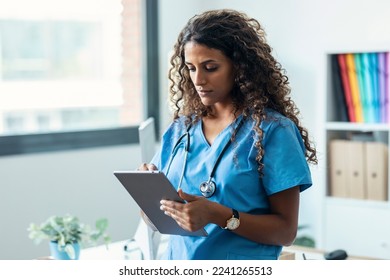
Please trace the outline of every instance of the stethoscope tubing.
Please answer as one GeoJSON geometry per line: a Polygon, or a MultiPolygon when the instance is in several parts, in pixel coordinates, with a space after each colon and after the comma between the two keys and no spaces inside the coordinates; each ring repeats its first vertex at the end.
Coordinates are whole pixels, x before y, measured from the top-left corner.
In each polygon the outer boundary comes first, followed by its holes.
{"type": "MultiPolygon", "coordinates": [[[[214,163],[208,180],[201,183],[199,188],[203,196],[207,198],[212,196],[216,190],[216,183],[212,180],[215,174],[216,169],[218,166],[224,154],[230,145],[232,141],[232,137],[230,137],[228,142],[227,142],[214,163]]],[[[175,150],[184,138],[186,137],[187,139],[185,147],[184,162],[181,174],[179,181],[178,190],[181,189],[181,185],[184,177],[187,163],[187,159],[190,147],[190,136],[189,132],[192,125],[190,124],[187,128],[185,133],[179,137],[174,146],[171,155],[166,174],[168,174],[172,162],[174,157],[175,150]]],[[[234,131],[233,135],[237,135],[237,134],[243,123],[243,118],[241,118],[237,126],[234,131]]]]}

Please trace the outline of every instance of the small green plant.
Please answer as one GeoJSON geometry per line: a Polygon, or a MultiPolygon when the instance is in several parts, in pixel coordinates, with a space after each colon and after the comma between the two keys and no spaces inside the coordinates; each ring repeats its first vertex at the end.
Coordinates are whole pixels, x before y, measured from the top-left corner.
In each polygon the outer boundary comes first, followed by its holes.
{"type": "Polygon", "coordinates": [[[32,222],[27,229],[29,233],[29,238],[33,240],[37,245],[43,240],[49,240],[57,243],[59,251],[65,251],[71,259],[75,259],[75,252],[73,246],[76,243],[83,247],[89,245],[96,245],[99,239],[102,239],[106,246],[111,241],[110,237],[106,232],[108,225],[108,220],[104,218],[97,220],[95,224],[96,229],[92,229],[89,225],[82,224],[77,217],[68,214],[64,216],[51,216],[46,221],[39,225],[32,222]]]}
{"type": "Polygon", "coordinates": [[[301,225],[299,226],[298,227],[298,235],[293,244],[295,245],[314,248],[315,246],[315,242],[313,238],[307,235],[304,235],[299,232],[306,228],[309,227],[305,225],[301,225]]]}
{"type": "Polygon", "coordinates": [[[307,247],[310,247],[314,248],[315,246],[315,240],[308,236],[300,236],[302,237],[297,237],[293,244],[295,245],[307,247]]]}

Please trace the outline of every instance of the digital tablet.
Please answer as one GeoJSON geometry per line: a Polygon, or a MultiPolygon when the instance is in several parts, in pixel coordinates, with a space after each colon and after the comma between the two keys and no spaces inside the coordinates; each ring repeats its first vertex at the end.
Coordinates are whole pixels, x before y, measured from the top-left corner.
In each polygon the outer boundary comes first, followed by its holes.
{"type": "Polygon", "coordinates": [[[164,214],[164,213],[160,208],[160,202],[162,199],[175,201],[185,203],[185,201],[179,197],[178,193],[164,174],[158,171],[115,171],[114,174],[142,210],[156,227],[160,233],[167,234],[189,236],[207,236],[207,233],[204,229],[193,232],[187,231],[179,226],[174,219],[164,214]]]}

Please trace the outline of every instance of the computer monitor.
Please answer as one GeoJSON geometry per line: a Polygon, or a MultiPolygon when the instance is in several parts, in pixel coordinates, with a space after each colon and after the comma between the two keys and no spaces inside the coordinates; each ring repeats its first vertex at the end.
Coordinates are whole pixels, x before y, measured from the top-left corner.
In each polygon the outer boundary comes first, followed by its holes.
{"type": "MultiPolygon", "coordinates": [[[[135,234],[134,239],[138,244],[142,252],[144,259],[151,260],[156,259],[159,245],[161,237],[161,233],[153,231],[141,218],[135,234]]],[[[138,132],[139,130],[139,139],[141,154],[141,159],[142,163],[150,163],[155,153],[156,149],[156,142],[155,125],[154,118],[150,117],[139,125],[138,132]]]]}
{"type": "Polygon", "coordinates": [[[154,118],[151,117],[141,123],[138,129],[139,133],[139,140],[141,151],[141,161],[144,163],[149,163],[152,159],[155,153],[156,140],[155,131],[155,125],[154,118]]]}

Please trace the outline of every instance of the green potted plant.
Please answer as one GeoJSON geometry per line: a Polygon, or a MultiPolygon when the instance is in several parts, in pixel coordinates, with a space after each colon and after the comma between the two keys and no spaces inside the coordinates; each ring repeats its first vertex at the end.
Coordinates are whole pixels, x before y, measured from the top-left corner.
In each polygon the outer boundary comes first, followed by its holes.
{"type": "Polygon", "coordinates": [[[39,225],[32,222],[27,229],[29,233],[29,238],[33,240],[37,245],[43,240],[49,240],[50,242],[51,256],[56,259],[79,259],[80,248],[89,245],[96,245],[99,239],[102,239],[107,246],[110,241],[110,237],[106,232],[108,225],[108,220],[104,218],[97,220],[95,224],[96,229],[92,229],[89,225],[82,224],[77,217],[68,214],[63,216],[51,216],[44,222],[39,225]]]}
{"type": "Polygon", "coordinates": [[[303,230],[309,227],[306,225],[299,225],[298,228],[298,235],[295,240],[293,244],[294,245],[302,246],[307,247],[315,247],[315,240],[311,237],[307,235],[299,233],[303,230]]]}

